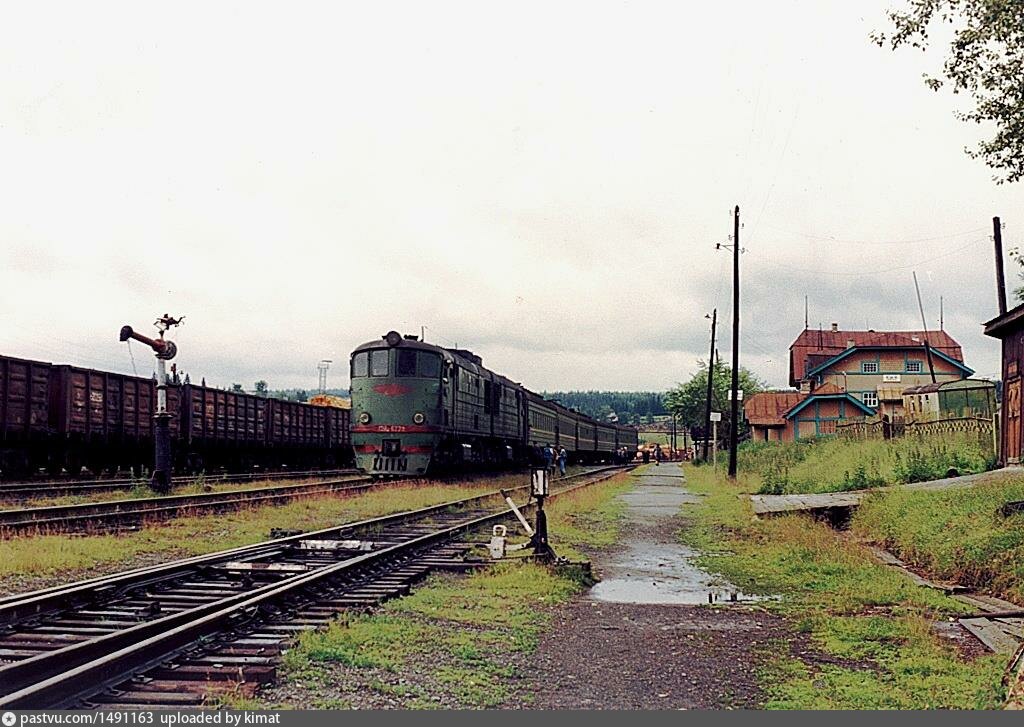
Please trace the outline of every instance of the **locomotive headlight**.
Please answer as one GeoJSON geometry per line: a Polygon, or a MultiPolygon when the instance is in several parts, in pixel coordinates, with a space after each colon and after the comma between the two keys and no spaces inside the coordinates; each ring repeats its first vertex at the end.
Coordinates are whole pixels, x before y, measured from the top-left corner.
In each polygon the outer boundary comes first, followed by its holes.
{"type": "Polygon", "coordinates": [[[371,415],[366,411],[360,413],[359,418],[359,422],[363,424],[368,424],[371,420],[371,415]]]}
{"type": "Polygon", "coordinates": [[[423,413],[418,412],[413,415],[413,422],[418,425],[422,425],[425,421],[425,417],[423,413]]]}

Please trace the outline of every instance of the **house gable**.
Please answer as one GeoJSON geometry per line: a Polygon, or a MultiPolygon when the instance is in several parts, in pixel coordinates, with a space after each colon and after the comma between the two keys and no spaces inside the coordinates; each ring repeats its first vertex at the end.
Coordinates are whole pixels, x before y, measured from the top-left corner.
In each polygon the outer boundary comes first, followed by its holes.
{"type": "MultiPolygon", "coordinates": [[[[822,375],[835,365],[854,356],[868,352],[878,352],[876,359],[879,363],[874,371],[866,371],[862,368],[856,373],[886,374],[925,373],[927,354],[922,347],[893,347],[871,346],[854,346],[828,359],[817,363],[806,371],[805,377],[822,375]],[[884,363],[881,356],[885,353],[898,353],[903,360],[903,366],[894,369],[892,362],[893,356],[886,357],[884,363]],[[921,368],[916,371],[910,371],[908,364],[912,361],[921,361],[921,368]]],[[[933,348],[931,352],[933,357],[945,362],[957,370],[965,377],[972,375],[974,371],[959,361],[933,348]]]]}

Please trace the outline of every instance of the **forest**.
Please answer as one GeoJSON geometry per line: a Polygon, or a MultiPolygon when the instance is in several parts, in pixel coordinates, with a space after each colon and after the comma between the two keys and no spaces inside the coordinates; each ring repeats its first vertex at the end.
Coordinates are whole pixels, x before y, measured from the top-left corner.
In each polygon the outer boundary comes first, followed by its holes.
{"type": "Polygon", "coordinates": [[[596,419],[615,421],[626,424],[646,424],[651,422],[653,417],[668,414],[663,402],[663,392],[570,391],[568,392],[541,392],[545,398],[556,400],[564,406],[575,409],[596,419]]]}

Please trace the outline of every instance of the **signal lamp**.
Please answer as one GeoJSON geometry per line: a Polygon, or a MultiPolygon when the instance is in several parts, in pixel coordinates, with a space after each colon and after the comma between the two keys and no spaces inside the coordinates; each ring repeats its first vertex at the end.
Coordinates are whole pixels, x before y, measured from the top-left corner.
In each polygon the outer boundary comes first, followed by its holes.
{"type": "Polygon", "coordinates": [[[393,347],[397,346],[401,343],[402,339],[401,334],[396,331],[389,331],[384,337],[384,339],[388,345],[388,346],[393,347]]]}
{"type": "Polygon", "coordinates": [[[425,417],[423,413],[418,412],[413,415],[413,422],[418,425],[422,425],[425,421],[425,417]]]}
{"type": "Polygon", "coordinates": [[[368,412],[364,412],[360,413],[359,418],[360,423],[364,424],[368,424],[371,420],[371,416],[368,412]]]}

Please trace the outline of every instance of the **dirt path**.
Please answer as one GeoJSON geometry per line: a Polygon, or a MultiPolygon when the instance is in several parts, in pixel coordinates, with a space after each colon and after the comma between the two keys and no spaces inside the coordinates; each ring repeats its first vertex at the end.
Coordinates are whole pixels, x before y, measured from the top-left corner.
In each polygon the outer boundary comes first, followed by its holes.
{"type": "Polygon", "coordinates": [[[593,564],[604,580],[597,587],[562,610],[535,653],[524,666],[528,692],[535,694],[530,707],[562,709],[600,709],[757,708],[763,701],[756,674],[761,656],[800,639],[792,634],[782,620],[750,604],[720,604],[736,589],[696,568],[689,560],[695,553],[678,544],[675,536],[682,523],[679,509],[695,499],[686,490],[681,470],[673,464],[647,468],[637,479],[637,488],[623,496],[628,506],[626,538],[614,552],[596,555],[593,564]],[[709,592],[715,594],[716,606],[707,606],[709,592]]]}

